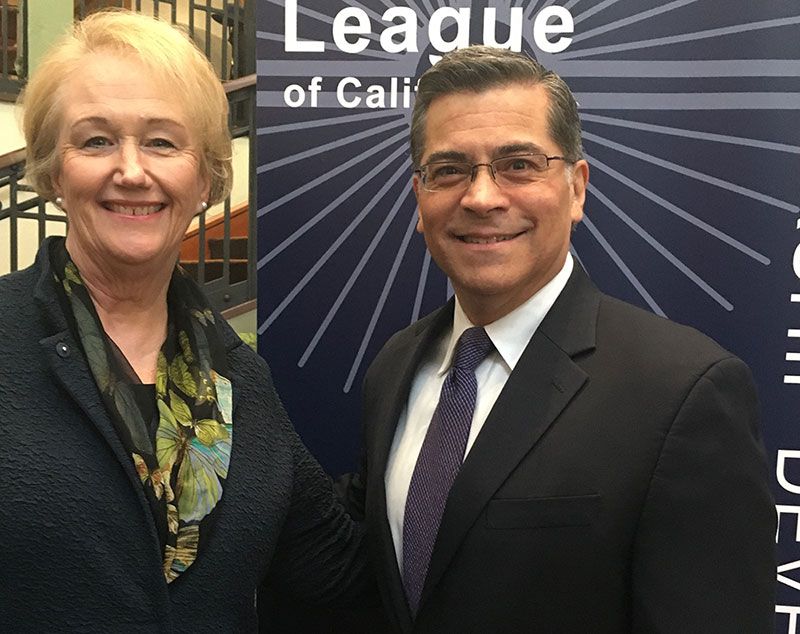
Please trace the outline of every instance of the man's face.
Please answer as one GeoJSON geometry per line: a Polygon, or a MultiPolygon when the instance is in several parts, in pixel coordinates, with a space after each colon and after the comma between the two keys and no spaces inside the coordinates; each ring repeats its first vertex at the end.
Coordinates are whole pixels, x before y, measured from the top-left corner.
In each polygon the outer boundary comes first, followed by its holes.
{"type": "MultiPolygon", "coordinates": [[[[422,233],[433,258],[450,279],[463,307],[474,324],[482,325],[498,319],[523,303],[553,278],[563,265],[568,250],[572,223],[581,220],[589,167],[584,160],[573,165],[560,161],[551,161],[548,170],[535,182],[515,187],[500,187],[493,181],[488,167],[479,167],[474,180],[465,191],[424,191],[419,175],[415,175],[414,187],[419,209],[418,231],[422,233]]],[[[511,84],[476,93],[462,92],[436,98],[429,107],[422,164],[442,159],[485,164],[499,157],[532,152],[558,157],[564,153],[548,134],[547,118],[549,98],[544,88],[537,85],[511,84]]]]}

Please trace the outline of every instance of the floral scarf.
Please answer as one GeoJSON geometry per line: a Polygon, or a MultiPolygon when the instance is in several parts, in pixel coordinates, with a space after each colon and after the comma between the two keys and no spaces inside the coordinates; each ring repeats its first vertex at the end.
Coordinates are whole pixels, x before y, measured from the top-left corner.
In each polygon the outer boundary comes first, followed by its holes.
{"type": "Polygon", "coordinates": [[[163,568],[167,582],[173,581],[193,563],[213,521],[215,508],[222,496],[230,460],[232,433],[232,390],[228,378],[225,351],[214,317],[200,290],[179,266],[173,274],[168,291],[168,336],[158,356],[154,408],[151,401],[143,406],[135,388],[140,381],[121,352],[105,332],[77,268],[61,240],[55,242],[51,255],[56,280],[63,291],[64,304],[71,314],[71,323],[82,345],[105,406],[126,451],[130,454],[143,486],[155,520],[163,548],[163,568]]]}

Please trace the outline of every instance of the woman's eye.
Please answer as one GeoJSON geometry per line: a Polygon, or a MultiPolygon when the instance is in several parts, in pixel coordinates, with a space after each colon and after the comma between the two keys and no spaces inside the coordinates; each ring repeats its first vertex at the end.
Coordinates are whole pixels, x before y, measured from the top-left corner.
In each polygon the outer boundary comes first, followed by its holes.
{"type": "Polygon", "coordinates": [[[167,139],[161,138],[156,138],[151,141],[151,146],[156,148],[165,149],[171,149],[175,147],[173,143],[167,139]]]}
{"type": "Polygon", "coordinates": [[[99,136],[89,138],[84,144],[84,147],[97,148],[106,147],[110,145],[110,142],[107,138],[99,136]]]}

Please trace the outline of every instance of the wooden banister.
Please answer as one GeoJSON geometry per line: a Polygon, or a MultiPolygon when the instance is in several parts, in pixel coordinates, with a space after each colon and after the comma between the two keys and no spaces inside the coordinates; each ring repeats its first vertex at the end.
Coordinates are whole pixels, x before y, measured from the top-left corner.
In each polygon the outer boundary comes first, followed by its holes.
{"type": "Polygon", "coordinates": [[[21,148],[7,153],[0,156],[0,169],[4,169],[18,163],[25,161],[25,148],[21,148]]]}
{"type": "MultiPolygon", "coordinates": [[[[249,232],[248,215],[249,203],[245,201],[236,206],[231,208],[230,217],[230,234],[231,238],[240,237],[246,237],[249,232]]],[[[196,260],[199,252],[199,226],[188,229],[181,244],[181,260],[196,260]]],[[[224,234],[224,212],[206,218],[205,231],[205,238],[206,242],[205,251],[206,258],[210,257],[208,246],[208,239],[222,238],[224,234]]]]}
{"type": "Polygon", "coordinates": [[[256,85],[256,74],[251,74],[239,78],[223,82],[223,87],[227,95],[228,94],[240,90],[244,88],[256,85]]]}

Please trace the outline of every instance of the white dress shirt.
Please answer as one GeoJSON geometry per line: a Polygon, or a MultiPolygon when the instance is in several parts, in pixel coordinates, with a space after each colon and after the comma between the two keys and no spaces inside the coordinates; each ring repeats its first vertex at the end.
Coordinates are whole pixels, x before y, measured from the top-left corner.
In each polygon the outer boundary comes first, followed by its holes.
{"type": "MultiPolygon", "coordinates": [[[[387,512],[399,567],[402,575],[402,541],[405,505],[412,474],[434,411],[438,403],[442,386],[450,368],[457,342],[463,331],[474,325],[468,320],[456,296],[453,326],[435,343],[418,368],[412,383],[408,401],[400,416],[387,463],[385,478],[387,512]]],[[[527,301],[508,314],[484,327],[494,346],[493,350],[475,370],[478,387],[476,404],[465,453],[466,457],[505,384],[531,338],[563,289],[573,269],[572,256],[568,253],[564,266],[556,276],[527,301]]]]}

